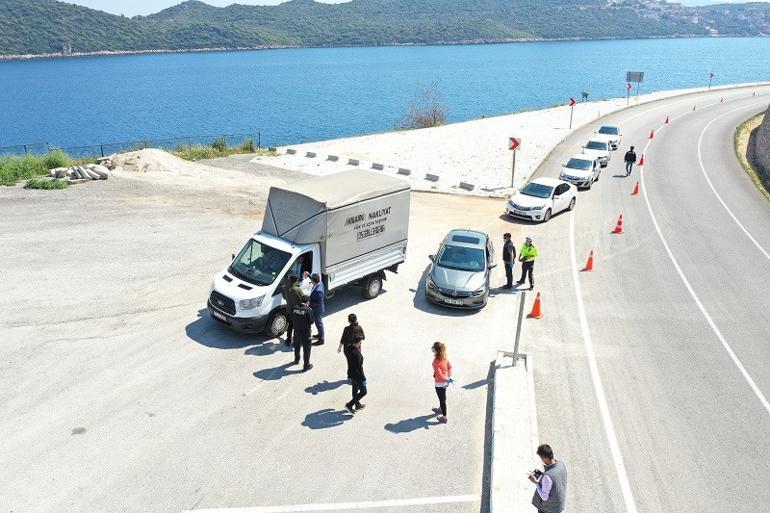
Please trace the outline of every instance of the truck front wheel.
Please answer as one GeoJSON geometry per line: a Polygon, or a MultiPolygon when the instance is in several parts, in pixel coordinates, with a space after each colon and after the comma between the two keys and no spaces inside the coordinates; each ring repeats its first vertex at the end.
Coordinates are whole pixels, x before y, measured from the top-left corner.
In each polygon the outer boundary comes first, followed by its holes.
{"type": "Polygon", "coordinates": [[[372,275],[367,278],[364,285],[363,290],[363,297],[366,299],[372,299],[378,296],[382,288],[382,280],[381,276],[377,275],[372,275]]]}
{"type": "Polygon", "coordinates": [[[287,312],[282,309],[274,312],[268,318],[265,328],[265,334],[272,338],[277,338],[284,334],[287,330],[289,321],[287,312]]]}

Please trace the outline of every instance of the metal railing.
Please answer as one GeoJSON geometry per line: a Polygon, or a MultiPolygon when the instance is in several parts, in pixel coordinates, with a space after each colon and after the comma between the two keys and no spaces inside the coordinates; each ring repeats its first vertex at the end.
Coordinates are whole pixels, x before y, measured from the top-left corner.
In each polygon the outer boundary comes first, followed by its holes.
{"type": "Polygon", "coordinates": [[[219,144],[232,148],[251,142],[257,148],[261,148],[261,134],[258,130],[252,133],[216,135],[188,136],[163,139],[147,139],[110,143],[103,143],[91,145],[64,147],[54,145],[44,142],[24,144],[0,147],[0,156],[16,156],[46,154],[57,149],[62,151],[71,156],[80,158],[89,157],[103,157],[116,153],[149,148],[155,148],[167,150],[183,150],[198,146],[215,147],[219,144]]]}

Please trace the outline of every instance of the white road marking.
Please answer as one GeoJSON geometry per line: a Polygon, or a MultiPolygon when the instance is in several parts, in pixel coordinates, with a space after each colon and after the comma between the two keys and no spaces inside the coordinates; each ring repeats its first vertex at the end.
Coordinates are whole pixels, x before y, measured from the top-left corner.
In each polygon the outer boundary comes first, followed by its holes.
{"type": "Polygon", "coordinates": [[[637,511],[626,469],[615,432],[597,364],[584,306],[579,280],[579,273],[575,247],[575,214],[573,210],[570,214],[570,253],[572,268],[572,274],[576,295],[579,319],[591,376],[603,423],[605,432],[607,438],[627,513],[636,513],[637,511]]]}
{"type": "Polygon", "coordinates": [[[426,497],[422,498],[343,503],[328,503],[270,506],[204,509],[186,510],[182,513],[288,513],[305,512],[351,510],[370,509],[392,507],[403,507],[427,505],[476,502],[480,500],[479,495],[459,495],[456,496],[426,497]]]}
{"type": "MultiPolygon", "coordinates": [[[[673,265],[699,309],[726,351],[769,415],[770,413],[770,403],[759,388],[717,326],[689,282],[678,263],[671,250],[660,228],[650,203],[644,179],[644,166],[642,166],[640,172],[640,182],[647,207],[649,213],[656,231],[673,265]]],[[[646,153],[653,140],[648,140],[645,149],[646,153]]],[[[662,125],[658,130],[664,129],[665,125],[662,125]]]]}
{"type": "Polygon", "coordinates": [[[749,232],[737,218],[732,211],[726,204],[715,188],[706,171],[702,158],[701,148],[704,135],[711,125],[720,118],[738,111],[757,108],[756,106],[750,106],[748,107],[743,107],[732,110],[715,117],[704,127],[700,135],[697,146],[698,158],[701,170],[709,186],[721,204],[739,227],[759,250],[763,253],[768,260],[770,260],[770,255],[749,232]]]}

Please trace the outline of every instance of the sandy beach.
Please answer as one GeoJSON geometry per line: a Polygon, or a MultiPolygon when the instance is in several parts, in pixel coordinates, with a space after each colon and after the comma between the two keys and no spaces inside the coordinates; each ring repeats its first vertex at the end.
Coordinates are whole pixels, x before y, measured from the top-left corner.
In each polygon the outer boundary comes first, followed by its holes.
{"type": "MultiPolygon", "coordinates": [[[[520,187],[538,167],[554,147],[575,130],[594,122],[599,127],[601,117],[626,108],[626,97],[575,104],[571,130],[569,129],[570,107],[566,105],[542,110],[529,111],[445,125],[440,127],[405,131],[398,131],[296,145],[278,148],[279,157],[257,157],[252,161],[312,175],[324,175],[350,168],[349,159],[359,160],[359,168],[372,169],[373,164],[380,164],[383,169],[376,172],[396,174],[402,169],[401,176],[410,181],[415,190],[421,190],[489,195],[502,195],[511,193],[512,152],[508,148],[509,137],[519,137],[522,142],[516,157],[515,189],[520,187]],[[460,188],[460,182],[473,186],[473,191],[460,188]],[[433,181],[426,179],[426,175],[434,175],[433,181]],[[339,160],[329,160],[330,155],[339,160]]],[[[650,93],[630,98],[629,108],[662,99],[705,91],[706,87],[650,93]]],[[[738,84],[711,88],[715,90],[750,86],[759,84],[738,84]]],[[[662,122],[667,113],[661,112],[662,122]]]]}

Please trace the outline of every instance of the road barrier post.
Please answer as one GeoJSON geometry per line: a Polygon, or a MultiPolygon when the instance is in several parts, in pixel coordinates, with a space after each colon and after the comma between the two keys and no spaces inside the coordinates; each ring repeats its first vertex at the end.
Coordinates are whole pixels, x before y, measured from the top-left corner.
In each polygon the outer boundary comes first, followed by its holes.
{"type": "Polygon", "coordinates": [[[514,347],[513,356],[513,364],[514,368],[517,364],[518,358],[518,352],[520,340],[521,330],[524,313],[524,307],[525,303],[526,291],[522,291],[520,298],[518,320],[516,331],[514,347]]]}

